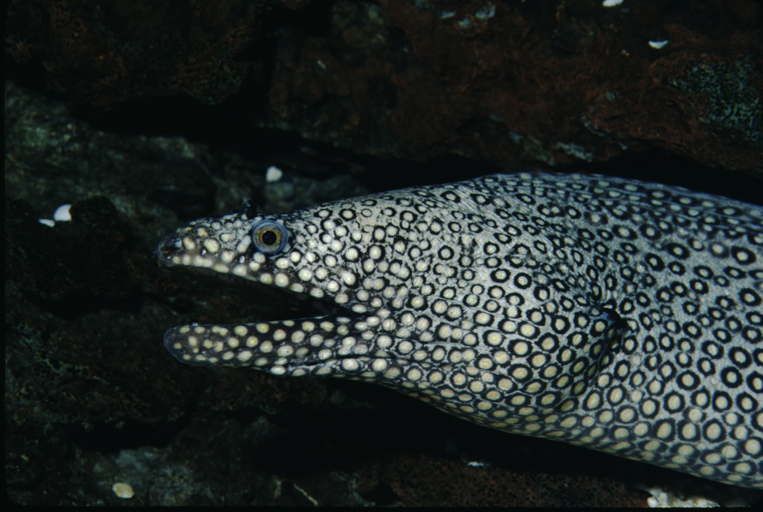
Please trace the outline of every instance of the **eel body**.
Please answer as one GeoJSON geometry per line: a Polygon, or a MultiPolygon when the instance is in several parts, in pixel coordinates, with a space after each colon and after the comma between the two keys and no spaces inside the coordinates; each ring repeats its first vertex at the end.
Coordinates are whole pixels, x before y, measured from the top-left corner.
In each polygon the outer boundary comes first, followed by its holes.
{"type": "Polygon", "coordinates": [[[170,329],[163,340],[168,351],[181,362],[202,366],[245,366],[278,375],[345,377],[389,386],[469,421],[513,433],[563,441],[738,486],[763,489],[763,207],[679,188],[603,176],[541,174],[493,175],[453,184],[406,189],[333,202],[286,214],[262,215],[251,209],[193,221],[166,235],[156,254],[164,265],[211,270],[332,303],[334,312],[310,318],[234,325],[188,325],[170,329]]]}

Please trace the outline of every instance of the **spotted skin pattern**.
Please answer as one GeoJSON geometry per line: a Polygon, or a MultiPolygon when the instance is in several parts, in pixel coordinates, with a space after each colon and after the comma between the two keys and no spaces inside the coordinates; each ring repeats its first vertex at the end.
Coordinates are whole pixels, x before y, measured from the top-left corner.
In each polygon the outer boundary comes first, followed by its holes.
{"type": "Polygon", "coordinates": [[[763,488],[763,207],[679,188],[610,177],[537,173],[489,176],[454,184],[420,187],[337,201],[286,214],[264,215],[242,212],[192,221],[166,236],[157,248],[164,265],[207,269],[334,303],[340,312],[319,317],[235,325],[193,325],[171,328],[164,337],[167,350],[182,363],[203,366],[247,366],[277,375],[342,377],[376,383],[402,391],[458,417],[508,432],[563,441],[738,486],[763,488]],[[265,219],[280,238],[252,240],[253,228],[265,219]]]}

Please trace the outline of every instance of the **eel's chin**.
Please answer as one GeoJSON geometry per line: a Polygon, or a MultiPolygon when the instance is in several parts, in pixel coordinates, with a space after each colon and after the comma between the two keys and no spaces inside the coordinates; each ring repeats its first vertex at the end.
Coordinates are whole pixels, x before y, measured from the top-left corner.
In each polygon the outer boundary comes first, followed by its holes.
{"type": "Polygon", "coordinates": [[[330,361],[351,357],[356,352],[346,341],[351,338],[361,342],[362,334],[358,327],[363,325],[366,316],[353,313],[352,316],[336,315],[326,315],[289,320],[227,325],[203,325],[195,324],[171,328],[164,334],[164,345],[171,355],[183,363],[198,366],[241,366],[254,367],[277,374],[286,373],[286,369],[302,368],[306,369],[324,366],[330,361]]]}

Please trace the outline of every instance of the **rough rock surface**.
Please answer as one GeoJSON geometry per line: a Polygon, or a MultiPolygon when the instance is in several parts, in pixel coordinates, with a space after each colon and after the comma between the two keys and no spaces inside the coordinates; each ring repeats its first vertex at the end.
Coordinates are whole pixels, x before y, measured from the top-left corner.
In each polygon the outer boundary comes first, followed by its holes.
{"type": "Polygon", "coordinates": [[[761,170],[760,106],[761,70],[759,5],[747,0],[691,2],[687,10],[665,2],[629,1],[607,10],[599,2],[443,1],[219,1],[201,5],[172,2],[81,2],[34,0],[10,2],[6,19],[5,158],[6,333],[5,360],[6,490],[14,502],[31,505],[221,505],[552,505],[645,506],[648,494],[635,487],[659,484],[688,495],[700,493],[723,503],[760,501],[760,495],[579,448],[494,432],[454,419],[390,391],[348,382],[274,378],[254,371],[202,371],[176,363],[161,345],[164,329],[189,322],[249,321],[293,317],[297,304],[274,297],[254,300],[249,292],[206,278],[160,271],[151,253],[162,235],[185,220],[234,208],[253,198],[264,211],[278,212],[363,193],[509,170],[589,168],[644,177],[760,201],[760,182],[727,170],[761,170]],[[39,224],[64,203],[71,203],[72,222],[39,224]],[[122,501],[111,489],[118,482],[130,483],[136,496],[122,501]],[[273,164],[285,171],[282,180],[267,182],[264,171],[273,164]],[[650,48],[648,41],[671,41],[661,49],[650,48]]]}
{"type": "Polygon", "coordinates": [[[528,161],[559,165],[576,161],[606,161],[626,150],[665,149],[707,165],[753,172],[763,166],[762,116],[763,62],[759,41],[763,39],[763,8],[754,0],[708,0],[677,5],[669,2],[630,1],[609,9],[598,2],[541,2],[473,0],[408,1],[404,0],[309,2],[305,1],[211,2],[184,9],[185,3],[155,2],[73,2],[11,1],[5,52],[21,62],[41,61],[48,88],[96,110],[114,106],[133,99],[165,96],[188,97],[216,105],[237,93],[254,100],[238,113],[259,125],[296,132],[305,137],[372,155],[422,160],[436,156],[457,154],[511,168],[528,161]]]}

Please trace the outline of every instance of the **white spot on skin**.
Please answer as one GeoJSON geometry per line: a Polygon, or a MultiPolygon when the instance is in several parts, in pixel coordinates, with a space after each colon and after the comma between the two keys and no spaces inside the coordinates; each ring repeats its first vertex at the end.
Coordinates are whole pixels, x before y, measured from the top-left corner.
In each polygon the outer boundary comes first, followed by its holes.
{"type": "Polygon", "coordinates": [[[358,369],[359,367],[358,361],[355,359],[343,359],[341,365],[342,363],[342,368],[348,371],[354,371],[358,369]]]}
{"type": "Polygon", "coordinates": [[[210,252],[214,254],[215,253],[220,249],[219,243],[216,240],[212,239],[206,239],[203,243],[204,247],[210,252]]]}
{"type": "Polygon", "coordinates": [[[246,235],[240,242],[236,247],[236,251],[237,253],[242,255],[246,253],[250,244],[251,244],[251,239],[249,235],[246,235]]]}
{"type": "Polygon", "coordinates": [[[350,272],[344,271],[341,276],[342,280],[346,285],[350,286],[354,285],[356,280],[356,276],[351,272],[350,272]]]}

